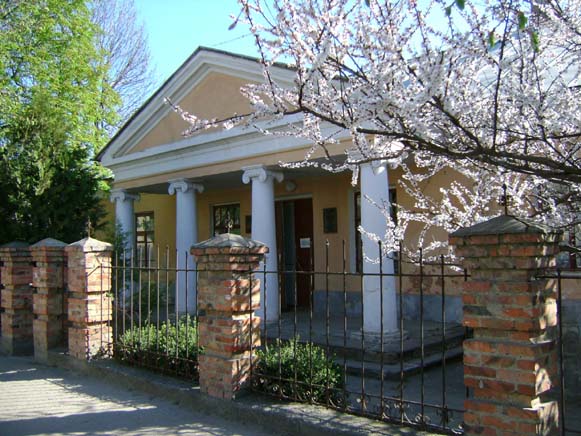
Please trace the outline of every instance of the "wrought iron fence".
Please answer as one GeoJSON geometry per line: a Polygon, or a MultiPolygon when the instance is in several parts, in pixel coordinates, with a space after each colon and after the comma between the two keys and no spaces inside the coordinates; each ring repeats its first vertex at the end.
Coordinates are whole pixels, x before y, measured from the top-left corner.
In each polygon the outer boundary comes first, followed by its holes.
{"type": "Polygon", "coordinates": [[[561,434],[581,434],[581,416],[577,413],[581,406],[581,371],[579,367],[579,360],[581,356],[581,270],[565,270],[559,269],[545,271],[537,276],[537,279],[555,280],[557,293],[557,323],[558,363],[559,385],[558,389],[559,403],[559,426],[561,434]]]}
{"type": "MultiPolygon", "coordinates": [[[[264,268],[254,273],[266,293],[270,292],[268,276],[277,276],[280,300],[274,318],[266,316],[261,321],[261,346],[252,349],[251,370],[252,386],[255,390],[284,399],[322,405],[336,410],[380,420],[445,433],[462,433],[463,401],[467,394],[463,384],[462,345],[466,332],[461,325],[461,305],[459,295],[450,296],[448,291],[452,282],[466,280],[467,274],[455,265],[445,263],[442,256],[438,262],[425,262],[420,250],[416,262],[406,258],[402,252],[393,257],[397,263],[395,272],[383,272],[385,254],[379,244],[378,272],[349,272],[344,241],[341,247],[342,259],[337,272],[332,270],[329,252],[335,248],[326,243],[322,268],[316,269],[313,256],[306,268],[270,271],[264,268]],[[366,280],[373,279],[379,283],[380,328],[383,332],[384,278],[396,282],[397,328],[387,334],[372,334],[364,329],[364,296],[366,280]],[[306,286],[307,300],[301,301],[299,286],[306,286]]],[[[197,271],[187,253],[171,255],[167,248],[162,254],[158,248],[157,254],[145,263],[129,252],[116,254],[111,267],[113,316],[110,322],[113,337],[102,344],[103,353],[123,362],[194,380],[198,379],[198,355],[203,352],[198,345],[198,312],[189,308],[188,294],[179,291],[197,283],[197,271]]],[[[264,299],[264,313],[271,313],[264,299]]]]}
{"type": "MultiPolygon", "coordinates": [[[[4,265],[4,261],[0,260],[0,303],[2,300],[2,294],[4,291],[4,283],[2,279],[2,273],[4,265]]],[[[3,316],[2,315],[5,311],[5,309],[1,303],[0,304],[0,341],[1,339],[3,334],[2,321],[3,316]]]]}
{"type": "Polygon", "coordinates": [[[182,280],[186,288],[197,272],[187,266],[188,255],[172,254],[167,247],[162,253],[158,247],[155,258],[149,256],[146,262],[132,252],[115,253],[111,268],[113,309],[111,323],[112,332],[111,343],[102,345],[103,352],[122,362],[193,380],[198,379],[198,355],[200,351],[198,344],[197,313],[188,313],[188,295],[185,293],[185,301],[176,296],[182,280]]]}
{"type": "Polygon", "coordinates": [[[293,304],[280,304],[275,319],[264,319],[262,325],[262,345],[253,364],[253,388],[280,398],[323,405],[338,410],[384,421],[447,433],[462,433],[463,401],[467,393],[463,386],[462,344],[465,334],[460,319],[448,319],[447,287],[450,280],[466,280],[466,272],[444,262],[443,256],[436,264],[424,262],[421,250],[417,262],[406,259],[401,251],[394,258],[398,264],[395,273],[384,273],[382,265],[385,255],[379,243],[378,273],[349,272],[347,265],[345,243],[341,246],[342,264],[339,271],[331,271],[329,253],[333,248],[327,243],[322,271],[315,270],[312,259],[309,269],[286,271],[262,271],[259,275],[266,286],[268,274],[277,274],[281,290],[285,288],[285,275],[296,285],[300,276],[306,276],[310,287],[308,305],[300,307],[297,288],[292,295],[293,304]],[[380,283],[379,302],[381,328],[383,332],[384,279],[389,277],[397,281],[397,328],[387,334],[373,334],[364,330],[365,279],[376,278],[380,283]],[[355,314],[348,303],[358,295],[359,313],[355,314]],[[415,292],[405,293],[411,286],[415,286],[415,292]],[[431,304],[428,318],[427,301],[431,304]],[[431,282],[428,295],[427,282],[431,282]],[[408,307],[415,304],[415,311],[408,307]]]}
{"type": "MultiPolygon", "coordinates": [[[[5,286],[3,281],[2,278],[2,273],[4,265],[4,261],[0,260],[0,303],[2,300],[2,294],[4,291],[5,286]]],[[[1,340],[3,332],[2,324],[2,320],[3,316],[2,315],[5,311],[5,309],[1,303],[0,306],[0,340],[1,340]]]]}

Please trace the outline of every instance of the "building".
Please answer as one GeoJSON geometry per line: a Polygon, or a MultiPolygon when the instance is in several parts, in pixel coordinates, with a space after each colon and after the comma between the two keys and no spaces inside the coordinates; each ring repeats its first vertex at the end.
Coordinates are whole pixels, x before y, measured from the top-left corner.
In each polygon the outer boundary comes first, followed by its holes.
{"type": "MultiPolygon", "coordinates": [[[[236,127],[228,130],[208,129],[185,139],[181,133],[189,126],[165,101],[166,97],[191,113],[210,119],[246,113],[251,109],[239,87],[263,80],[261,66],[255,59],[207,48],[199,48],[161,87],[126,124],[99,155],[100,161],[114,173],[112,196],[116,218],[139,257],[147,262],[158,261],[154,244],[177,252],[177,263],[184,262],[191,245],[219,233],[238,233],[265,243],[271,248],[266,270],[305,271],[337,271],[373,273],[380,270],[379,262],[366,262],[364,253],[371,258],[377,258],[378,248],[376,243],[360,236],[357,228],[360,224],[368,231],[381,235],[386,231],[385,219],[377,207],[364,199],[371,198],[377,205],[392,201],[395,197],[403,204],[412,202],[395,184],[401,172],[382,163],[362,165],[359,186],[351,186],[351,174],[333,174],[319,168],[280,168],[279,162],[301,162],[312,144],[300,138],[267,136],[255,130],[236,127]]],[[[377,277],[325,275],[267,274],[265,309],[267,321],[278,317],[278,307],[308,306],[312,287],[315,312],[325,311],[327,297],[333,310],[342,313],[344,297],[343,288],[347,290],[347,313],[362,313],[362,299],[365,330],[372,333],[381,330],[379,288],[385,289],[383,301],[384,331],[396,329],[398,280],[386,276],[382,287],[377,277]]],[[[401,281],[406,297],[406,311],[417,312],[417,285],[412,278],[401,281]]],[[[282,83],[293,81],[293,72],[284,66],[274,66],[272,73],[282,83]]],[[[451,296],[446,304],[450,319],[460,320],[460,300],[451,296]]],[[[194,304],[195,286],[191,277],[187,283],[190,311],[194,304]]],[[[394,261],[385,257],[381,266],[383,273],[394,272],[394,261]]],[[[344,148],[338,145],[331,152],[339,157],[344,155],[344,148]]],[[[439,305],[428,304],[436,317],[440,316],[439,305]]],[[[438,183],[425,186],[427,190],[438,191],[438,183]]],[[[435,232],[433,237],[446,238],[447,234],[435,232]]],[[[276,121],[268,127],[275,129],[283,121],[276,121]]],[[[178,287],[186,287],[183,273],[178,287]]],[[[428,295],[435,283],[426,283],[428,295]]],[[[442,173],[443,181],[454,175],[442,173]]]]}

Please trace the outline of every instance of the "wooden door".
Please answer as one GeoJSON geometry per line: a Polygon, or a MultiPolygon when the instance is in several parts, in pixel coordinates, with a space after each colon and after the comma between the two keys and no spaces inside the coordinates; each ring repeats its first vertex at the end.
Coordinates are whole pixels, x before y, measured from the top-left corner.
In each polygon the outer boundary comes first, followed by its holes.
{"type": "Polygon", "coordinates": [[[312,262],[313,256],[313,213],[312,198],[295,200],[294,215],[294,221],[295,227],[294,232],[295,236],[296,270],[304,273],[297,275],[296,283],[297,291],[298,305],[302,307],[309,307],[312,283],[313,281],[310,273],[313,268],[312,262]]]}
{"type": "Polygon", "coordinates": [[[281,300],[283,308],[293,307],[295,304],[300,307],[309,307],[312,278],[309,273],[312,272],[313,238],[313,215],[312,198],[279,201],[276,205],[277,229],[277,239],[279,266],[283,272],[280,277],[281,281],[281,300]]]}

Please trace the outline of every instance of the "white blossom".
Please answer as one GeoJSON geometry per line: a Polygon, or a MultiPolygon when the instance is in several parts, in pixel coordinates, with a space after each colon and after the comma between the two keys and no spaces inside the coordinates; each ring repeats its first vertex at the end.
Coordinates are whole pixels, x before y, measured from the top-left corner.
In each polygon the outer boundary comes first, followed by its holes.
{"type": "MultiPolygon", "coordinates": [[[[412,208],[398,207],[398,224],[392,223],[387,208],[382,206],[391,234],[377,235],[390,250],[404,237],[406,227],[413,222],[423,225],[415,243],[433,251],[444,248],[442,241],[426,240],[429,228],[436,226],[449,232],[503,212],[497,205],[505,184],[512,214],[530,217],[556,227],[565,227],[578,219],[581,194],[581,0],[497,0],[467,1],[463,9],[443,0],[416,1],[300,0],[241,0],[241,17],[255,37],[262,58],[264,84],[246,86],[242,91],[253,107],[252,113],[226,120],[228,128],[235,124],[255,125],[260,120],[281,119],[290,114],[303,113],[303,121],[275,131],[261,127],[263,133],[304,137],[313,142],[302,163],[285,163],[289,167],[312,165],[310,158],[346,134],[353,140],[345,151],[346,159],[326,162],[319,167],[332,171],[351,170],[356,184],[359,163],[386,158],[404,171],[398,185],[415,200],[412,208]],[[428,196],[424,188],[431,178],[451,169],[460,176],[457,181],[441,188],[437,196],[428,196]],[[275,61],[293,65],[294,79],[292,85],[277,83],[270,73],[275,61]],[[324,136],[322,132],[325,125],[336,125],[336,134],[324,136]]],[[[178,112],[193,126],[186,133],[222,124],[223,120],[201,120],[177,108],[178,112]]]]}

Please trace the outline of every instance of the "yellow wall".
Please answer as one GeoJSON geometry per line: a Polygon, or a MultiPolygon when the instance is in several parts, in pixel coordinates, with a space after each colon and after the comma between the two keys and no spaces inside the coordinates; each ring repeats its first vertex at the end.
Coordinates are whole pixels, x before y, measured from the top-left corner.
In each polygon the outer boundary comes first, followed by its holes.
{"type": "MultiPolygon", "coordinates": [[[[235,113],[244,114],[250,111],[249,101],[239,92],[241,87],[248,84],[248,80],[217,73],[210,73],[196,86],[194,90],[180,101],[175,103],[185,110],[203,119],[222,119],[235,113]]],[[[129,153],[139,151],[162,144],[169,143],[182,139],[181,133],[190,126],[174,111],[170,111],[167,116],[156,125],[129,153]]]]}
{"type": "Polygon", "coordinates": [[[163,265],[165,257],[165,251],[169,249],[170,257],[170,265],[174,265],[175,253],[175,233],[176,229],[175,202],[175,196],[156,194],[140,194],[140,200],[134,203],[134,207],[135,213],[154,212],[154,239],[155,245],[159,248],[160,256],[158,259],[163,265]]]}

